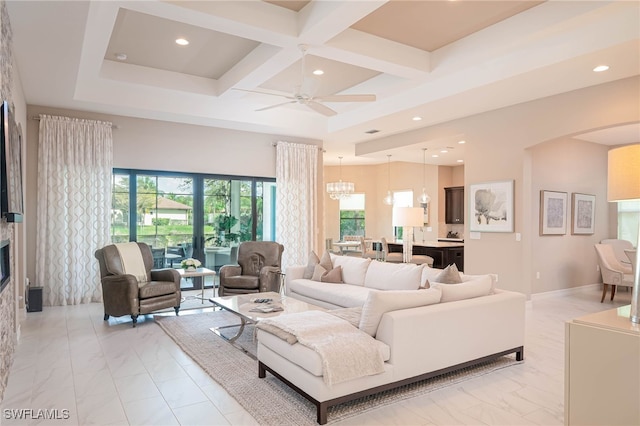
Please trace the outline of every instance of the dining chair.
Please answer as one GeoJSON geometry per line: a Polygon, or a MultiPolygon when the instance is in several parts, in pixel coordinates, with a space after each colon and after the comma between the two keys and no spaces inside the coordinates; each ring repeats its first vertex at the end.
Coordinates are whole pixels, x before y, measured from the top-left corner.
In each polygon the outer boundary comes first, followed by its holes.
{"type": "Polygon", "coordinates": [[[611,301],[614,298],[617,286],[633,287],[633,277],[631,273],[627,273],[628,269],[622,265],[615,255],[612,245],[608,244],[595,244],[595,248],[598,258],[603,284],[603,291],[601,299],[601,304],[606,296],[607,289],[610,284],[612,286],[611,295],[611,301]]]}
{"type": "Polygon", "coordinates": [[[403,255],[402,251],[400,252],[389,252],[389,249],[387,241],[385,237],[382,237],[381,240],[383,254],[385,262],[399,263],[403,263],[403,255]]]}

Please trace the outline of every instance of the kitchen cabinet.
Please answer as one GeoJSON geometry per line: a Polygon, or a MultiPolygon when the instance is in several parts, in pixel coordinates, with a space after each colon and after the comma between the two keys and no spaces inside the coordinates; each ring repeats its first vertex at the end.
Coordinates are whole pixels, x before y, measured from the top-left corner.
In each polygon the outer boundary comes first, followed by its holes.
{"type": "MultiPolygon", "coordinates": [[[[464,271],[464,245],[460,243],[441,242],[430,241],[426,242],[416,242],[412,243],[412,255],[425,255],[430,256],[435,260],[432,267],[442,269],[451,264],[456,264],[459,271],[464,271]]],[[[403,244],[398,241],[394,242],[388,242],[388,246],[389,252],[397,252],[402,253],[403,249],[403,244]]]]}
{"type": "Polygon", "coordinates": [[[460,186],[458,187],[451,187],[445,188],[445,224],[464,224],[464,186],[460,186]]]}

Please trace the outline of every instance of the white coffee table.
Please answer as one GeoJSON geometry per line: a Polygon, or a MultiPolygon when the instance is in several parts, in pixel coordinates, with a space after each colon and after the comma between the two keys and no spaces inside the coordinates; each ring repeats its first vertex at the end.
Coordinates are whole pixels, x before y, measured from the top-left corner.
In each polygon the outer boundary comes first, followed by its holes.
{"type": "MultiPolygon", "coordinates": [[[[201,300],[204,305],[204,277],[209,276],[215,276],[216,272],[207,268],[201,267],[194,270],[177,269],[181,276],[181,278],[197,278],[201,279],[201,300]]],[[[213,288],[213,293],[215,297],[215,281],[214,279],[213,288]]]]}

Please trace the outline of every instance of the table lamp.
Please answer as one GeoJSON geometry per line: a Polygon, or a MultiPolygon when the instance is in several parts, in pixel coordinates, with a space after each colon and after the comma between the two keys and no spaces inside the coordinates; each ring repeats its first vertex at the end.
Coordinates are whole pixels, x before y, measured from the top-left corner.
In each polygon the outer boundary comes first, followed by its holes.
{"type": "MultiPolygon", "coordinates": [[[[640,200],[640,144],[632,144],[609,150],[608,155],[608,201],[613,202],[633,200],[640,200]]],[[[638,310],[640,299],[640,256],[636,256],[634,271],[634,282],[631,299],[630,320],[635,323],[640,323],[640,314],[638,310]]],[[[640,225],[639,223],[638,234],[638,242],[640,245],[640,225]]]]}
{"type": "Polygon", "coordinates": [[[393,207],[392,222],[393,226],[403,226],[403,262],[408,263],[411,261],[412,252],[413,232],[413,227],[422,227],[424,223],[423,217],[423,209],[418,207],[393,207]]]}

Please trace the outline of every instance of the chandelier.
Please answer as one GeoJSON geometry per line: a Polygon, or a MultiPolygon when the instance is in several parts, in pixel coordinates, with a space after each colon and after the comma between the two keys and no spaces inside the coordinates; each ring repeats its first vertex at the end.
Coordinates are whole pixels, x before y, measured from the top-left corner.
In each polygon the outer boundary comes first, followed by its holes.
{"type": "Polygon", "coordinates": [[[332,200],[337,200],[346,198],[350,196],[355,190],[355,186],[353,182],[343,182],[341,178],[342,176],[342,167],[341,163],[343,157],[339,157],[340,163],[340,178],[338,182],[333,182],[327,183],[326,188],[329,195],[332,200]]]}
{"type": "Polygon", "coordinates": [[[426,204],[428,204],[430,200],[430,196],[426,193],[426,188],[425,190],[426,184],[425,170],[426,164],[426,152],[427,148],[423,148],[423,183],[422,194],[418,197],[417,201],[422,207],[426,207],[426,204]]]}
{"type": "Polygon", "coordinates": [[[386,205],[393,205],[394,203],[394,199],[392,193],[391,195],[390,186],[390,159],[391,155],[387,155],[388,159],[388,189],[387,194],[383,199],[383,203],[386,205]]]}

